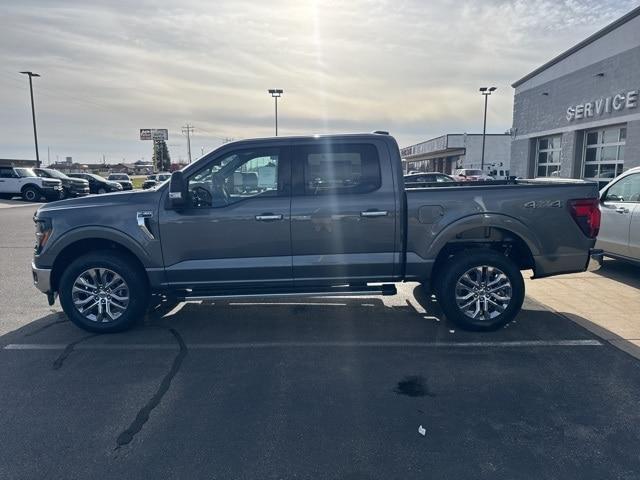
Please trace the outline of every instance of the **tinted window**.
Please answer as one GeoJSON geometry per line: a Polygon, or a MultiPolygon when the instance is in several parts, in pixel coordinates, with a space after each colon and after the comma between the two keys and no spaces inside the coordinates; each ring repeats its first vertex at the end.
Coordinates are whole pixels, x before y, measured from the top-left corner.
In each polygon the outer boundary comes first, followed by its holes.
{"type": "Polygon", "coordinates": [[[223,207],[247,198],[259,196],[277,196],[279,192],[278,179],[279,154],[278,149],[256,149],[231,153],[217,160],[189,178],[188,187],[192,205],[196,207],[223,207]]]}
{"type": "Polygon", "coordinates": [[[304,191],[306,195],[343,194],[359,194],[371,192],[381,187],[381,177],[379,160],[376,148],[372,145],[368,144],[336,145],[326,144],[302,149],[304,176],[304,191]]]}
{"type": "Polygon", "coordinates": [[[15,171],[22,177],[37,177],[36,173],[30,168],[16,168],[15,171]]]}
{"type": "Polygon", "coordinates": [[[14,172],[12,168],[0,168],[0,178],[14,178],[17,176],[14,172]]]}
{"type": "Polygon", "coordinates": [[[605,200],[607,201],[628,202],[640,202],[640,174],[634,174],[623,178],[612,186],[607,192],[605,200]]]}

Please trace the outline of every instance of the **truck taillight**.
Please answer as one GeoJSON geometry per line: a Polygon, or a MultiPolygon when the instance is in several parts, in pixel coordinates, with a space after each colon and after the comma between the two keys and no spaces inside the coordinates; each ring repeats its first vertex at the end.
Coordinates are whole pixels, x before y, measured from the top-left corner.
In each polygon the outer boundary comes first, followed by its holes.
{"type": "Polygon", "coordinates": [[[582,199],[570,200],[568,203],[569,210],[572,217],[586,236],[590,238],[595,238],[598,234],[601,222],[601,212],[599,206],[599,201],[596,197],[589,199],[582,199]]]}

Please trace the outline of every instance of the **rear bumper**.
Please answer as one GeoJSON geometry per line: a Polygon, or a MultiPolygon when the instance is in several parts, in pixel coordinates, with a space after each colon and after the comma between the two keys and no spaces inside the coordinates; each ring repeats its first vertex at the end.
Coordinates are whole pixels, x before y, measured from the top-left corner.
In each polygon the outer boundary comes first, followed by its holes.
{"type": "Polygon", "coordinates": [[[604,253],[602,249],[590,249],[589,255],[589,259],[587,263],[586,270],[590,272],[596,271],[596,270],[600,269],[603,263],[604,253]]]}
{"type": "Polygon", "coordinates": [[[38,290],[46,294],[51,293],[51,269],[38,269],[32,261],[32,272],[34,284],[38,290]]]}

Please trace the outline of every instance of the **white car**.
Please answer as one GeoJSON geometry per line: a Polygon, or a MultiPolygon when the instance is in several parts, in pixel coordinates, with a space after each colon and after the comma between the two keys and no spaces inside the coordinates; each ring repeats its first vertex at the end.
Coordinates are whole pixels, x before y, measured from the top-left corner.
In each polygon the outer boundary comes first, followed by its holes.
{"type": "Polygon", "coordinates": [[[479,181],[494,180],[491,176],[478,169],[456,169],[453,175],[457,181],[479,181]]]}
{"type": "Polygon", "coordinates": [[[50,201],[62,198],[62,184],[61,180],[53,178],[40,178],[31,168],[7,167],[0,167],[0,197],[9,198],[20,195],[24,200],[32,202],[38,201],[43,197],[50,201]]]}
{"type": "Polygon", "coordinates": [[[605,255],[615,258],[640,263],[640,167],[636,167],[625,172],[613,180],[600,191],[602,217],[600,231],[597,238],[596,248],[604,249],[605,255]]]}

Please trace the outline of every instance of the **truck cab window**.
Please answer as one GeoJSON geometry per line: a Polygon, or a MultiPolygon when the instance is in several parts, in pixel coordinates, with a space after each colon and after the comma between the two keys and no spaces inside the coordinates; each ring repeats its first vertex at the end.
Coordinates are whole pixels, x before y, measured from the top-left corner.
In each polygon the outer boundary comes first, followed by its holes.
{"type": "Polygon", "coordinates": [[[605,201],[622,202],[640,202],[640,174],[633,174],[622,179],[612,186],[609,189],[606,194],[605,201]]]}
{"type": "Polygon", "coordinates": [[[304,150],[304,189],[306,195],[341,194],[359,194],[371,192],[380,188],[381,184],[380,164],[375,146],[368,144],[355,144],[351,145],[338,145],[313,147],[304,150]]]}
{"type": "Polygon", "coordinates": [[[278,196],[278,169],[279,157],[277,149],[258,150],[234,152],[219,159],[189,178],[188,187],[191,204],[195,208],[210,207],[223,207],[251,197],[262,196],[278,196]]]}

